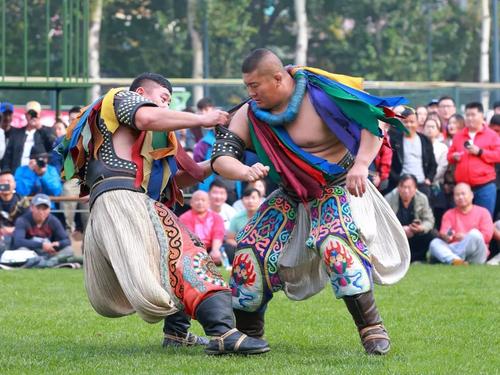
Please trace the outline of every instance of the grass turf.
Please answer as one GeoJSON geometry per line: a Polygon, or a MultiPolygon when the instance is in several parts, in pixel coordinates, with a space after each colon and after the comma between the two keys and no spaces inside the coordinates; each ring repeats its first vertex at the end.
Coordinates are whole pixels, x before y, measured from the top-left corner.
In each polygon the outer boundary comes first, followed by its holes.
{"type": "MultiPolygon", "coordinates": [[[[281,293],[276,294],[268,309],[266,336],[273,350],[265,355],[244,357],[235,356],[207,357],[200,348],[162,349],[162,324],[148,325],[135,315],[118,319],[102,318],[93,311],[85,295],[82,270],[24,270],[0,271],[0,374],[40,373],[61,374],[101,374],[105,373],[128,374],[175,374],[180,373],[215,374],[436,374],[492,374],[500,372],[500,268],[481,266],[459,267],[418,265],[412,267],[404,280],[392,287],[376,287],[376,299],[392,340],[392,351],[386,357],[368,357],[363,351],[353,323],[343,303],[334,299],[329,288],[307,301],[291,302],[281,293]]],[[[202,333],[199,323],[193,322],[193,332],[202,333]]]]}

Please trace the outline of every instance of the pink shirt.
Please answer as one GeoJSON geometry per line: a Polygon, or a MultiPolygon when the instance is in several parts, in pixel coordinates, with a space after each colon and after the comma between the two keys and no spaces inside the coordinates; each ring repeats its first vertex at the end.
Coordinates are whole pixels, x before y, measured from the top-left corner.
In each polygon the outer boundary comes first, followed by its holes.
{"type": "Polygon", "coordinates": [[[486,245],[489,245],[493,235],[494,227],[491,216],[488,210],[480,206],[473,205],[473,207],[466,215],[456,208],[450,209],[443,215],[440,232],[444,234],[451,228],[457,233],[461,232],[465,234],[474,229],[478,229],[482,234],[486,245]]]}
{"type": "Polygon", "coordinates": [[[204,244],[207,249],[211,249],[213,240],[219,239],[223,241],[225,232],[223,219],[219,214],[209,210],[202,218],[191,209],[180,216],[180,221],[190,230],[197,235],[204,244]]]}

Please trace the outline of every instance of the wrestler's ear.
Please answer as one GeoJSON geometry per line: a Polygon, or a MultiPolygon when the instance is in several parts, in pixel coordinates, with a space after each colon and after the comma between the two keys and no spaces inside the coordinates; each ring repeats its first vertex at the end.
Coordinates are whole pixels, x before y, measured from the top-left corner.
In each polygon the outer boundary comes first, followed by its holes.
{"type": "Polygon", "coordinates": [[[277,88],[278,87],[282,84],[283,78],[282,74],[281,72],[278,72],[274,73],[273,77],[276,83],[277,88]]]}
{"type": "Polygon", "coordinates": [[[134,91],[140,95],[143,95],[145,93],[145,89],[141,86],[139,87],[134,91]]]}

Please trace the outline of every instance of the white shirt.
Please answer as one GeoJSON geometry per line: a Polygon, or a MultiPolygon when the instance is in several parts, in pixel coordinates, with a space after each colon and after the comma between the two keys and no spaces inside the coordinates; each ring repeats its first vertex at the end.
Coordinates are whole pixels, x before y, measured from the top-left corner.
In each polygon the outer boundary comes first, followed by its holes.
{"type": "Polygon", "coordinates": [[[448,151],[448,147],[442,142],[437,139],[433,140],[433,149],[435,158],[437,165],[437,169],[435,177],[433,183],[444,183],[444,175],[446,171],[448,164],[447,155],[448,151]]]}
{"type": "Polygon", "coordinates": [[[231,219],[235,216],[236,212],[236,211],[233,207],[226,203],[224,203],[221,208],[221,211],[217,213],[222,217],[224,224],[225,231],[227,232],[229,228],[231,219]]]}
{"type": "Polygon", "coordinates": [[[425,179],[425,175],[423,170],[422,147],[421,141],[419,136],[415,135],[413,138],[403,137],[403,144],[404,160],[401,175],[406,174],[411,174],[415,176],[418,183],[423,183],[425,179]]]}
{"type": "Polygon", "coordinates": [[[34,135],[36,131],[36,129],[31,129],[33,130],[26,130],[26,138],[21,159],[21,166],[28,165],[29,163],[30,158],[29,156],[32,148],[34,144],[34,135]]]}

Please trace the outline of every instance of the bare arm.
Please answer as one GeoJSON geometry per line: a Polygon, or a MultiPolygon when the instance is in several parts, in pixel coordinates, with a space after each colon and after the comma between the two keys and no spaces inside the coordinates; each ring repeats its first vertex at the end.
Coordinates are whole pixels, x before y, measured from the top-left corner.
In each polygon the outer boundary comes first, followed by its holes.
{"type": "Polygon", "coordinates": [[[377,155],[382,144],[382,138],[376,136],[364,128],[361,133],[361,137],[359,149],[357,155],[356,155],[354,164],[347,174],[346,179],[346,186],[350,194],[361,197],[366,191],[366,182],[368,175],[368,168],[377,155]]]}
{"type": "Polygon", "coordinates": [[[134,119],[136,127],[140,130],[165,131],[172,131],[185,128],[192,128],[198,126],[210,127],[219,124],[225,124],[228,119],[228,115],[226,112],[218,110],[211,111],[202,115],[185,112],[171,110],[167,108],[144,106],[138,109],[134,119]]]}
{"type": "MultiPolygon", "coordinates": [[[[253,181],[260,179],[266,176],[269,170],[269,167],[264,166],[260,163],[257,163],[250,167],[245,165],[241,162],[233,157],[224,155],[219,157],[214,161],[213,166],[214,171],[226,178],[234,180],[253,181]]],[[[248,103],[238,110],[232,119],[229,126],[229,130],[236,134],[244,141],[247,148],[251,146],[251,140],[247,120],[248,103]]]]}

